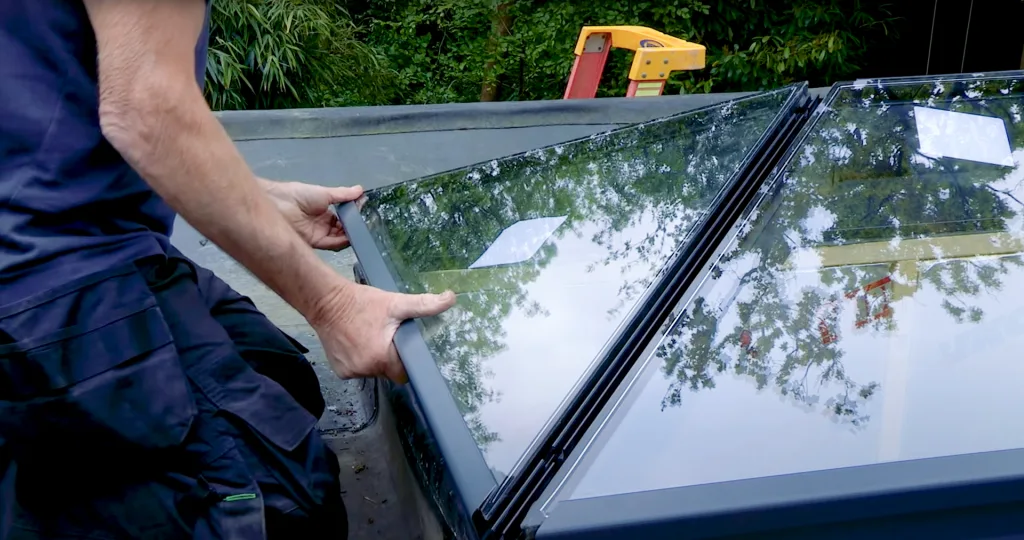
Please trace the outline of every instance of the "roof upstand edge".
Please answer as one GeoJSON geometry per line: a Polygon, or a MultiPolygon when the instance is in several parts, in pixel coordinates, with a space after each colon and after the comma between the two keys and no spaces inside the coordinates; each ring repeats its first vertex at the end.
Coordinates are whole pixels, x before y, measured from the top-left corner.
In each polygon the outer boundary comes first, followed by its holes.
{"type": "Polygon", "coordinates": [[[293,139],[357,136],[454,130],[500,129],[560,125],[631,125],[745,96],[753,93],[735,93],[693,94],[639,98],[606,98],[586,100],[560,100],[464,103],[449,104],[241,111],[220,111],[215,114],[233,140],[293,139]]]}

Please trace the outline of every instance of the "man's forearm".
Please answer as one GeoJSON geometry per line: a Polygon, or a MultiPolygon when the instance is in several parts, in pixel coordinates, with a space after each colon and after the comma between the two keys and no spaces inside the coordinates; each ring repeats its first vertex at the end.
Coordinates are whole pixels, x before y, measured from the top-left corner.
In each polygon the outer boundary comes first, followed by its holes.
{"type": "Polygon", "coordinates": [[[289,225],[263,190],[265,181],[257,180],[223,128],[210,111],[197,88],[193,85],[181,84],[148,89],[161,93],[101,113],[105,133],[125,158],[162,197],[193,226],[236,259],[310,320],[316,317],[317,307],[324,298],[342,296],[348,283],[322,261],[289,225]]]}

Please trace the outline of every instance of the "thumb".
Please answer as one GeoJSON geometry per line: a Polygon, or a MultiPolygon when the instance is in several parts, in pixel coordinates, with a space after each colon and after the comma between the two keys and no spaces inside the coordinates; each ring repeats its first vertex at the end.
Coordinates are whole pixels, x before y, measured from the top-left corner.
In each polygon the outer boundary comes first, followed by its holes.
{"type": "Polygon", "coordinates": [[[363,195],[364,190],[361,185],[350,187],[341,187],[333,188],[329,191],[330,201],[331,204],[348,202],[356,200],[363,195]]]}
{"type": "Polygon", "coordinates": [[[384,375],[396,384],[403,385],[409,382],[408,374],[400,357],[399,356],[394,344],[390,344],[389,361],[385,367],[384,375]]]}
{"type": "Polygon", "coordinates": [[[456,300],[455,293],[448,291],[442,294],[396,294],[391,307],[391,316],[401,321],[414,318],[427,317],[440,314],[454,305],[456,300]]]}

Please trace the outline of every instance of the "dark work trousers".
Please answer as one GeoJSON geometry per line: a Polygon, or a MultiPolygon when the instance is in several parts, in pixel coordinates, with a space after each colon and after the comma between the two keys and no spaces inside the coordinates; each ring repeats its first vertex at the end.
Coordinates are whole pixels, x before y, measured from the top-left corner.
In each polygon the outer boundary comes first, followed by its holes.
{"type": "Polygon", "coordinates": [[[318,382],[300,344],[270,323],[249,301],[210,273],[176,252],[80,279],[15,304],[0,307],[0,540],[52,538],[143,539],[177,539],[346,538],[348,524],[340,492],[338,462],[314,428],[325,407],[318,382]]]}

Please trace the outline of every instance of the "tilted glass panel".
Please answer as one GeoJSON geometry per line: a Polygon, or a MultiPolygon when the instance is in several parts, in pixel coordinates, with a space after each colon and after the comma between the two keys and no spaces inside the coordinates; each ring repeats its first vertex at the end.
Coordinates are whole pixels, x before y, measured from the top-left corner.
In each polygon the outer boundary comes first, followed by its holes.
{"type": "Polygon", "coordinates": [[[682,306],[632,384],[554,499],[576,499],[873,464],[1024,447],[1024,394],[1019,387],[1024,378],[1024,166],[1024,81],[1010,78],[955,78],[950,80],[877,82],[840,87],[789,162],[701,284],[682,306]]]}
{"type": "Polygon", "coordinates": [[[424,337],[475,439],[499,481],[511,469],[614,332],[640,296],[727,183],[796,88],[788,87],[654,122],[372,192],[360,211],[401,290],[412,292],[454,290],[458,295],[457,306],[439,317],[421,320],[424,337]]]}

